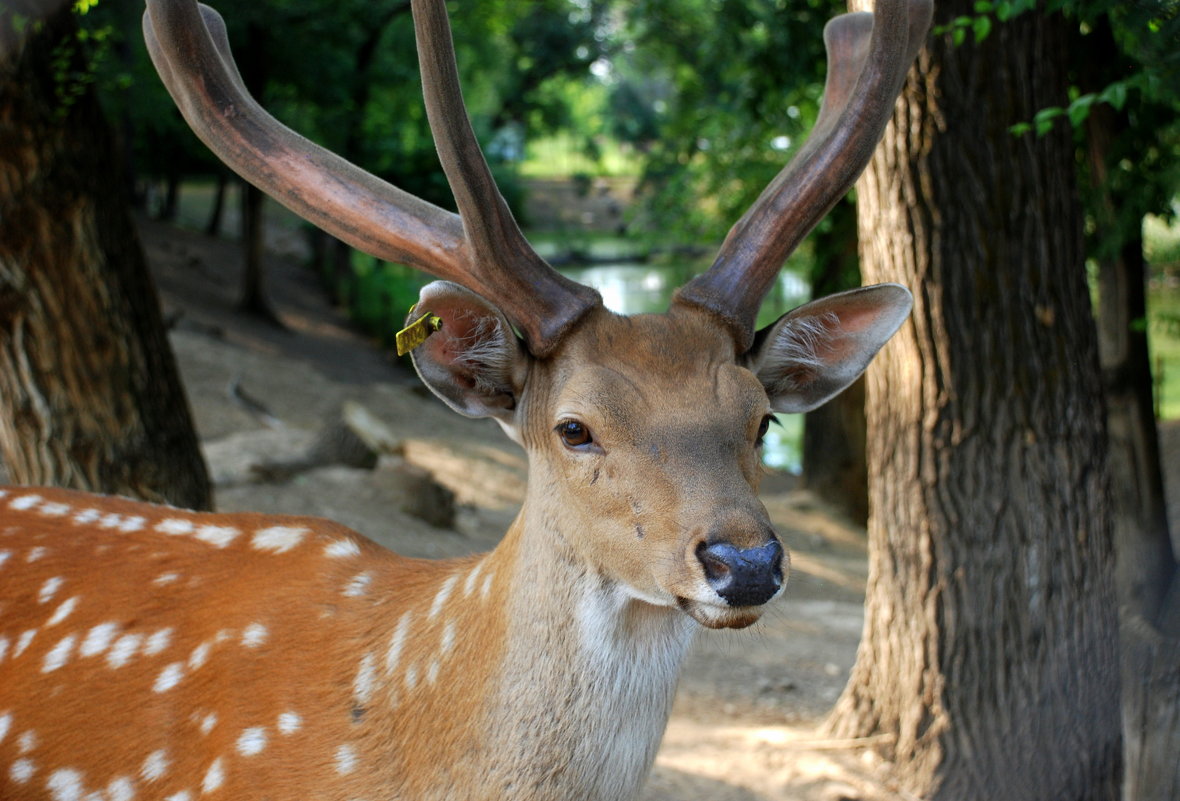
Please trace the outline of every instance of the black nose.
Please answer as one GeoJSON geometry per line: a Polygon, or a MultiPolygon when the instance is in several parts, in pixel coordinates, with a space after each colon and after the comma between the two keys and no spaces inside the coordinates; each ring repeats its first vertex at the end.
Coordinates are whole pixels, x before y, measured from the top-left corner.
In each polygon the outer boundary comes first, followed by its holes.
{"type": "Polygon", "coordinates": [[[706,545],[703,541],[696,549],[696,554],[704,569],[705,577],[712,588],[731,606],[753,606],[763,604],[776,594],[783,584],[782,564],[783,548],[775,538],[763,545],[753,548],[740,549],[728,543],[720,542],[706,545]]]}

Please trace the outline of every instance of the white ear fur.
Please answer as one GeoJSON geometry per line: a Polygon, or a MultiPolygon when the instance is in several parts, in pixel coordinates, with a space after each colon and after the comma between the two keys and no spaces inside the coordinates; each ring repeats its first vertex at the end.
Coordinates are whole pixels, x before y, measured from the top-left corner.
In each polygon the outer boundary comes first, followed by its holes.
{"type": "Polygon", "coordinates": [[[517,398],[522,390],[528,367],[528,356],[507,320],[500,311],[475,293],[451,282],[435,281],[423,288],[407,323],[429,312],[442,320],[441,327],[410,353],[416,370],[427,387],[454,410],[468,417],[492,417],[502,424],[511,436],[517,398]]]}
{"type": "Polygon", "coordinates": [[[765,386],[773,410],[788,413],[806,412],[819,406],[844,389],[861,375],[873,357],[906,319],[912,306],[912,294],[898,284],[879,284],[829,296],[798,307],[758,333],[749,357],[751,369],[765,386]]]}

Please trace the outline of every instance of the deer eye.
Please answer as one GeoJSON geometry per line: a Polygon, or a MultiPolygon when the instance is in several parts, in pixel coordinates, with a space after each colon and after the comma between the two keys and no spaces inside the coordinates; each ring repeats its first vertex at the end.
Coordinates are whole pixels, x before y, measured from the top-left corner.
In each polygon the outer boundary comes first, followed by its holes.
{"type": "Polygon", "coordinates": [[[771,414],[767,414],[763,418],[759,426],[756,439],[756,446],[760,448],[763,444],[765,436],[771,423],[779,423],[778,418],[771,414]]]}
{"type": "Polygon", "coordinates": [[[594,440],[588,428],[583,424],[574,420],[564,420],[558,424],[556,431],[566,446],[572,448],[580,448],[592,444],[594,440]]]}

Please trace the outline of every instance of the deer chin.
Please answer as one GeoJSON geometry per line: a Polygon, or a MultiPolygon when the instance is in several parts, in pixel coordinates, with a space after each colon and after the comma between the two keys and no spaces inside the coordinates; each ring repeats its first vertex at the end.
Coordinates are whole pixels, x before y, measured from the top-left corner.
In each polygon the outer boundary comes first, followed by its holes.
{"type": "Polygon", "coordinates": [[[712,629],[732,628],[737,629],[746,628],[759,620],[764,610],[763,606],[733,607],[699,601],[683,597],[677,597],[677,604],[682,611],[703,626],[712,629]]]}

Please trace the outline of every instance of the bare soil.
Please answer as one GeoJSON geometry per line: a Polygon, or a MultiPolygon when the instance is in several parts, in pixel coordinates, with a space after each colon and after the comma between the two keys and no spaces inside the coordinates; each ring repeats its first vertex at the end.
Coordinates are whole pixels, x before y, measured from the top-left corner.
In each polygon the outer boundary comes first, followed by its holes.
{"type": "MultiPolygon", "coordinates": [[[[174,321],[172,339],[222,509],[317,514],[345,523],[393,550],[406,555],[440,557],[488,550],[507,528],[522,498],[526,467],[524,453],[488,421],[469,421],[451,412],[421,387],[414,375],[353,330],[325,298],[315,277],[289,257],[271,256],[267,267],[271,296],[287,330],[235,311],[240,260],[236,244],[145,220],[140,229],[160,289],[165,315],[174,321]],[[358,404],[387,429],[395,442],[372,469],[336,464],[311,464],[292,474],[258,469],[268,463],[299,461],[341,417],[346,404],[358,404]],[[453,525],[442,529],[404,512],[406,468],[453,491],[457,508],[453,525]]],[[[701,632],[688,659],[668,731],[642,799],[745,801],[777,799],[890,801],[905,798],[867,742],[829,741],[817,729],[846,682],[861,633],[866,564],[865,534],[792,487],[789,477],[769,476],[763,499],[792,554],[792,573],[786,594],[754,628],[737,632],[701,632]]],[[[1166,464],[1180,472],[1180,427],[1168,429],[1166,464]]]]}

